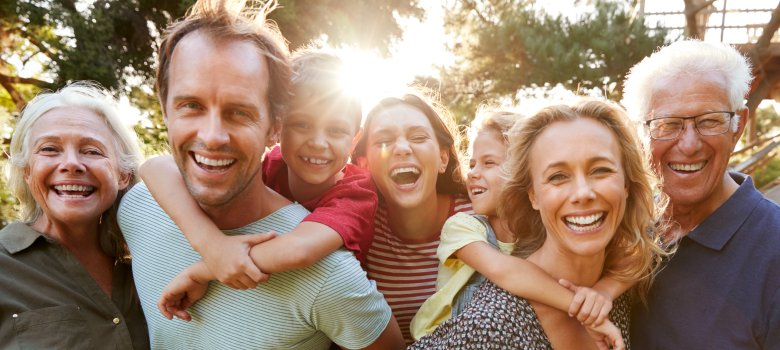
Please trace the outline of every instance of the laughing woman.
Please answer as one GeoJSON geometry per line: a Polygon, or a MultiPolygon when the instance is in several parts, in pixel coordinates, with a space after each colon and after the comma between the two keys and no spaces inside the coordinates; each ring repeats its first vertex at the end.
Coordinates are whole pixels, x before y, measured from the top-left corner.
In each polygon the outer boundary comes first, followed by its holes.
{"type": "MultiPolygon", "coordinates": [[[[654,205],[653,194],[655,181],[631,125],[622,109],[609,103],[597,101],[587,101],[573,106],[553,106],[515,124],[509,133],[508,180],[499,205],[499,213],[508,220],[509,229],[518,237],[515,252],[557,279],[566,279],[580,286],[592,287],[605,273],[634,286],[640,297],[647,291],[657,258],[664,254],[657,242],[647,233],[650,225],[660,217],[663,207],[654,205]]],[[[571,344],[572,339],[585,337],[586,329],[574,318],[559,310],[515,296],[487,280],[476,292],[470,302],[458,316],[442,323],[433,333],[420,339],[409,349],[507,349],[596,348],[596,342],[571,344]]],[[[628,345],[628,297],[616,299],[610,318],[621,330],[628,345]]],[[[600,339],[602,348],[607,346],[606,339],[600,339]]]]}
{"type": "Polygon", "coordinates": [[[146,325],[134,287],[127,251],[116,221],[116,210],[121,196],[135,180],[135,172],[140,156],[137,139],[134,133],[123,125],[112,99],[97,86],[82,83],[70,85],[57,92],[42,94],[31,101],[23,111],[12,138],[10,155],[11,167],[9,182],[23,209],[23,222],[13,223],[0,231],[0,349],[145,349],[149,347],[146,325]]]}
{"type": "Polygon", "coordinates": [[[397,320],[407,343],[412,341],[409,324],[421,304],[434,293],[438,269],[437,249],[441,230],[445,221],[457,212],[472,211],[466,192],[457,151],[459,139],[452,119],[448,114],[417,94],[407,94],[400,97],[383,98],[367,115],[362,136],[356,146],[353,157],[368,168],[379,192],[380,201],[375,220],[375,235],[367,257],[367,276],[376,282],[378,290],[383,293],[397,320]]]}

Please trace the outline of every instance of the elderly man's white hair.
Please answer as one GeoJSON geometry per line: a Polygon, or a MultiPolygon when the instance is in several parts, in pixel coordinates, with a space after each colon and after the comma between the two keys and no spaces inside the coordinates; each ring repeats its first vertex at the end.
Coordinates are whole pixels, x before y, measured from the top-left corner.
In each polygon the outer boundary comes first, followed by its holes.
{"type": "MultiPolygon", "coordinates": [[[[639,120],[645,119],[650,113],[650,101],[654,93],[664,88],[664,84],[677,79],[691,79],[711,82],[722,84],[729,98],[730,109],[735,110],[744,108],[744,100],[749,90],[752,77],[750,64],[746,58],[733,47],[725,44],[699,41],[695,40],[682,40],[662,48],[635,65],[630,71],[625,82],[622,102],[632,119],[639,120]]],[[[736,129],[739,117],[732,119],[732,129],[736,129]]]]}

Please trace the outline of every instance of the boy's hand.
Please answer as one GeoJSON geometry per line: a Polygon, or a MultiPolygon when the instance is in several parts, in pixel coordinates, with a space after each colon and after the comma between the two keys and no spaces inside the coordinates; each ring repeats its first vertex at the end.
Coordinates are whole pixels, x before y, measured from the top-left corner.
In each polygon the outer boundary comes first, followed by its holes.
{"type": "Polygon", "coordinates": [[[606,350],[612,349],[615,350],[625,350],[625,344],[620,331],[611,321],[607,320],[598,326],[586,327],[587,332],[593,339],[599,349],[606,350]]]}
{"type": "Polygon", "coordinates": [[[248,289],[255,288],[257,284],[268,280],[269,275],[262,272],[254,263],[249,254],[251,247],[269,240],[276,236],[273,232],[257,234],[229,236],[223,235],[218,239],[203,249],[203,260],[216,279],[232,288],[239,289],[248,289]]]}
{"type": "Polygon", "coordinates": [[[199,282],[192,278],[187,269],[177,275],[164,289],[157,305],[163,316],[170,320],[175,316],[180,319],[187,321],[191,321],[191,316],[186,310],[194,304],[198,300],[203,297],[209,287],[208,282],[199,282]]]}
{"type": "Polygon", "coordinates": [[[594,326],[600,326],[606,320],[612,308],[612,300],[593,289],[585,287],[580,287],[575,285],[569,281],[561,278],[558,283],[571,290],[575,295],[569,308],[568,313],[571,317],[576,317],[578,321],[587,327],[594,326]]]}

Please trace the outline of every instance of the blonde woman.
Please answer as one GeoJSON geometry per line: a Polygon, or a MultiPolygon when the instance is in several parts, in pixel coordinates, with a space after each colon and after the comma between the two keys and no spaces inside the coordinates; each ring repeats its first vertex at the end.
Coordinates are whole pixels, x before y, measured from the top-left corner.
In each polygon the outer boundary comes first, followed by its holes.
{"type": "MultiPolygon", "coordinates": [[[[623,110],[612,104],[599,101],[586,101],[570,106],[562,105],[549,107],[515,125],[509,135],[510,146],[508,164],[509,179],[502,195],[498,214],[507,218],[509,229],[517,235],[516,254],[526,259],[557,279],[566,279],[579,286],[591,287],[605,275],[627,285],[636,284],[635,290],[640,297],[646,292],[656,265],[656,257],[664,255],[660,245],[648,233],[651,224],[658,221],[664,207],[655,204],[653,196],[656,183],[636,136],[623,110]]],[[[412,349],[488,348],[505,349],[593,348],[607,346],[607,339],[588,343],[572,343],[572,339],[583,339],[588,337],[586,328],[563,311],[515,296],[487,280],[460,315],[445,322],[432,333],[413,345],[412,349]]],[[[628,297],[617,298],[610,318],[621,330],[628,344],[628,297]]]]}

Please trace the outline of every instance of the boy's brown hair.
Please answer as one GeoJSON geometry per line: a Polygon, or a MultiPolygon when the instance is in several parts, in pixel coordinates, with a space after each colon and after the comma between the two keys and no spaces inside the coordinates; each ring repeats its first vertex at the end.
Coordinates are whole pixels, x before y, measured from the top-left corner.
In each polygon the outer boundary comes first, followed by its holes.
{"type": "Polygon", "coordinates": [[[310,48],[305,48],[294,52],[292,62],[293,72],[291,81],[293,98],[291,105],[291,110],[313,105],[323,106],[329,110],[335,110],[345,113],[349,120],[354,123],[355,128],[353,132],[359,130],[362,117],[362,110],[360,98],[346,90],[342,83],[342,77],[345,68],[343,62],[337,55],[321,50],[310,48]]]}

